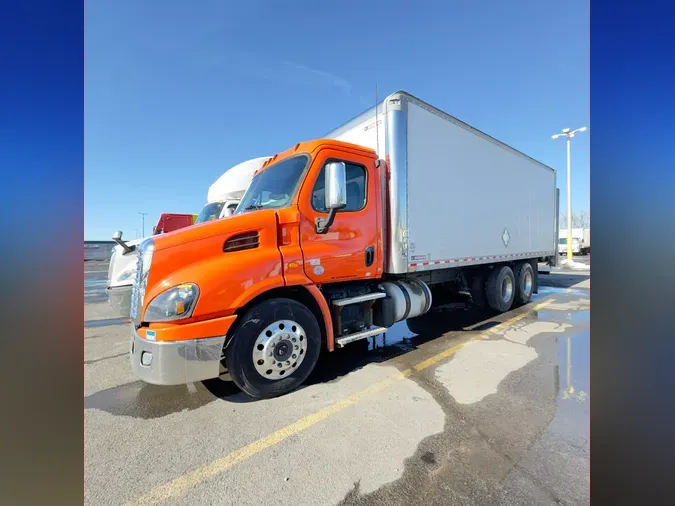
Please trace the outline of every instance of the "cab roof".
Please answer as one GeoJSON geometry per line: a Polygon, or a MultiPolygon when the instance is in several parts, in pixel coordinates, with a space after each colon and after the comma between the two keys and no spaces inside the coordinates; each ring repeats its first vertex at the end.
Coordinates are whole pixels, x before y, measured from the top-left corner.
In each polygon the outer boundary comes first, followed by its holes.
{"type": "Polygon", "coordinates": [[[321,148],[337,148],[343,150],[348,150],[363,154],[376,159],[378,154],[372,149],[359,145],[338,140],[322,138],[298,143],[295,146],[275,155],[265,162],[262,167],[255,172],[256,175],[272,164],[300,153],[306,153],[311,154],[321,148]]]}

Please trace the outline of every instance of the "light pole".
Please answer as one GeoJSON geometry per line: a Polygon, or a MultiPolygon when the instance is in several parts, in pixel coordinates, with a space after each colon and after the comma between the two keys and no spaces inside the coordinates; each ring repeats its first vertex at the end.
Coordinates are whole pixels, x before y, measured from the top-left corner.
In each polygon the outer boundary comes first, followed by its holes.
{"type": "Polygon", "coordinates": [[[144,230],[144,218],[148,213],[139,212],[138,215],[139,213],[142,217],[142,233],[141,237],[145,237],[144,230]]]}
{"type": "Polygon", "coordinates": [[[556,139],[560,137],[566,137],[567,145],[567,258],[571,261],[573,257],[572,246],[572,223],[571,200],[571,161],[570,157],[571,149],[571,138],[575,136],[575,133],[587,131],[586,126],[572,131],[568,128],[562,130],[562,133],[556,134],[552,136],[552,139],[556,139]]]}

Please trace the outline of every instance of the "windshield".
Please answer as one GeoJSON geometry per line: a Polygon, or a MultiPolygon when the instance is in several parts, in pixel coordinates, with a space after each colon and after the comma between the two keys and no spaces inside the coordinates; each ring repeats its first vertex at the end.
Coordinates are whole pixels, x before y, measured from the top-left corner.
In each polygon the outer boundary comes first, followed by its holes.
{"type": "Polygon", "coordinates": [[[195,221],[195,225],[196,224],[207,222],[215,219],[219,217],[225,202],[214,202],[204,206],[202,210],[195,221]]]}
{"type": "Polygon", "coordinates": [[[310,158],[306,155],[299,155],[281,161],[271,165],[255,176],[237,208],[236,214],[252,210],[281,208],[290,204],[299,185],[302,176],[310,158]]]}
{"type": "MultiPolygon", "coordinates": [[[[559,244],[564,245],[568,244],[567,243],[567,239],[566,238],[563,238],[559,239],[559,244]]],[[[574,243],[578,243],[578,238],[572,238],[572,242],[574,243]]]]}

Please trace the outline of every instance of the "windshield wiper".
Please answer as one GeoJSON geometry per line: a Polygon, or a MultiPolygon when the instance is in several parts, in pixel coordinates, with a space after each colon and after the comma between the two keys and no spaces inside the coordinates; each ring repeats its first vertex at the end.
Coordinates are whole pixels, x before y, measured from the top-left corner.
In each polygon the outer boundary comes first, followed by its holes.
{"type": "Polygon", "coordinates": [[[255,210],[259,210],[263,208],[263,205],[253,204],[245,208],[244,207],[244,211],[255,210]]]}

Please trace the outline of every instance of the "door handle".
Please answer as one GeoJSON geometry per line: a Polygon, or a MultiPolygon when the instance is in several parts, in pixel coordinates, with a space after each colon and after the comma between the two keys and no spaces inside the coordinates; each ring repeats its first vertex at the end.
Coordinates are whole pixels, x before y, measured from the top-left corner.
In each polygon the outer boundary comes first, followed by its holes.
{"type": "Polygon", "coordinates": [[[370,246],[366,248],[365,253],[365,263],[367,267],[371,266],[374,260],[374,246],[370,246]]]}

